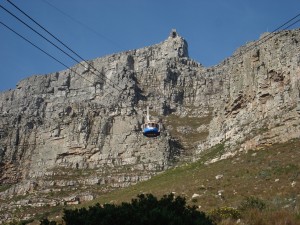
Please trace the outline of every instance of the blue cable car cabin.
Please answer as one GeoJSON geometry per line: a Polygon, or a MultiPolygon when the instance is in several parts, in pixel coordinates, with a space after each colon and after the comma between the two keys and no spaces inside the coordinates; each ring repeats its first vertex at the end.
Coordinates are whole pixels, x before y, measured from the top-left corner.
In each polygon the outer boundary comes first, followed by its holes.
{"type": "Polygon", "coordinates": [[[159,124],[154,121],[149,121],[142,125],[143,132],[143,135],[147,137],[156,137],[160,135],[160,128],[159,124]]]}

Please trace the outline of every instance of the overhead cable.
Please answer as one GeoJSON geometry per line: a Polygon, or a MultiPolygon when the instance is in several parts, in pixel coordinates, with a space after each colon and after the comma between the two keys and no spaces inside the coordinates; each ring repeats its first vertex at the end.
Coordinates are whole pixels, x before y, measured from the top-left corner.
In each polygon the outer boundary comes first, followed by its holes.
{"type": "Polygon", "coordinates": [[[85,24],[79,20],[68,14],[57,7],[49,2],[50,1],[42,0],[44,2],[48,5],[56,10],[66,17],[67,17],[71,20],[75,22],[85,28],[89,30],[98,36],[104,39],[114,45],[120,48],[122,47],[122,46],[114,41],[113,41],[97,31],[91,27],[86,24],[85,24]]]}
{"type": "Polygon", "coordinates": [[[8,29],[27,42],[45,54],[51,58],[65,67],[78,75],[87,81],[94,85],[95,84],[91,81],[87,79],[83,76],[72,69],[71,69],[65,64],[50,54],[45,51],[35,44],[25,37],[20,34],[4,23],[0,21],[0,25],[1,24],[8,29]]]}
{"type": "Polygon", "coordinates": [[[261,39],[252,44],[245,49],[243,53],[242,51],[239,55],[233,56],[233,58],[242,56],[243,55],[257,47],[269,40],[275,36],[279,34],[280,33],[275,34],[275,32],[279,31],[281,28],[286,29],[290,28],[291,27],[297,23],[300,22],[300,19],[296,20],[296,21],[289,25],[288,25],[288,24],[300,16],[300,13],[290,19],[286,22],[278,27],[268,34],[261,39]],[[283,27],[286,25],[287,25],[289,26],[283,27]]]}
{"type": "MultiPolygon", "coordinates": [[[[68,53],[54,43],[39,32],[33,28],[21,19],[11,12],[1,5],[0,6],[0,7],[16,19],[31,30],[38,35],[55,47],[79,64],[85,67],[85,65],[80,62],[80,61],[76,59],[68,53]]],[[[106,83],[119,91],[123,91],[121,90],[123,89],[109,79],[107,78],[105,79],[109,81],[109,82],[106,83]],[[109,83],[110,82],[112,83],[109,83]]],[[[92,73],[104,81],[105,81],[103,77],[99,76],[99,75],[92,71],[92,73]]],[[[87,61],[81,58],[81,59],[89,65],[91,66],[87,61]]],[[[102,73],[96,69],[97,68],[92,67],[92,68],[100,73],[102,73]]],[[[66,46],[65,44],[62,45],[66,46]]],[[[62,43],[61,40],[60,43],[62,43]]],[[[67,48],[69,49],[68,46],[67,48]]]]}

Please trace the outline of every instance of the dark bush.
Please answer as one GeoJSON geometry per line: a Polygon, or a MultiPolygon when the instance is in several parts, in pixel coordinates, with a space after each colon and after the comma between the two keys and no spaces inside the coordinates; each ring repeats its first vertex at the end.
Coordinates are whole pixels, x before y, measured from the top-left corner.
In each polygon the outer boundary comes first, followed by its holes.
{"type": "Polygon", "coordinates": [[[151,194],[146,195],[142,194],[137,199],[133,199],[130,203],[123,203],[120,205],[114,205],[108,204],[101,206],[98,204],[87,209],[85,208],[71,210],[65,210],[63,218],[66,224],[67,225],[121,225],[183,225],[181,224],[190,225],[213,225],[213,222],[206,216],[204,212],[200,212],[196,210],[196,207],[192,207],[186,206],[186,200],[180,196],[175,198],[173,194],[166,195],[159,200],[151,194]]]}
{"type": "Polygon", "coordinates": [[[40,225],[56,225],[56,222],[54,221],[49,221],[48,219],[44,219],[40,221],[40,225]]]}

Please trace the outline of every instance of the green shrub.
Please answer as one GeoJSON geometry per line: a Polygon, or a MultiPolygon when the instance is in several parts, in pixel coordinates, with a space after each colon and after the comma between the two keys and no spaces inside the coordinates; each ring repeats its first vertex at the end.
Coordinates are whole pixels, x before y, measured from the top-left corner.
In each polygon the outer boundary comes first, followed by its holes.
{"type": "Polygon", "coordinates": [[[266,208],[266,205],[264,201],[256,197],[252,196],[248,197],[246,197],[244,201],[243,200],[239,208],[239,209],[243,211],[251,209],[257,209],[261,211],[266,208]]]}
{"type": "Polygon", "coordinates": [[[222,207],[220,208],[216,208],[209,212],[209,216],[213,221],[218,223],[222,221],[223,220],[228,219],[232,219],[236,220],[240,218],[241,218],[241,214],[240,214],[239,210],[231,207],[222,207]]]}

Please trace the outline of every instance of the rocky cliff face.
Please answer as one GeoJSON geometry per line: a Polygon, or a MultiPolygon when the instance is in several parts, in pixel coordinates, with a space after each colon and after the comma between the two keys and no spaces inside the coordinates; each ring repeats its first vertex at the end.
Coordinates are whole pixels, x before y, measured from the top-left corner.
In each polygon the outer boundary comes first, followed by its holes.
{"type": "MultiPolygon", "coordinates": [[[[283,142],[300,136],[299,129],[300,89],[299,80],[300,76],[299,65],[300,60],[299,49],[299,30],[292,31],[282,31],[266,42],[262,42],[258,47],[232,60],[230,58],[214,68],[216,74],[220,74],[221,88],[222,89],[220,98],[214,108],[215,115],[210,125],[210,133],[208,141],[211,145],[221,142],[226,142],[232,150],[238,149],[243,150],[254,148],[260,145],[266,145],[278,142],[283,142]]],[[[247,45],[235,52],[237,55],[247,47],[247,45]]],[[[256,42],[247,44],[252,47],[256,42]]]]}
{"type": "MultiPolygon", "coordinates": [[[[149,178],[158,172],[167,169],[179,160],[200,158],[202,152],[216,144],[224,144],[226,150],[222,157],[228,157],[236,152],[278,142],[283,142],[300,136],[300,57],[299,52],[300,30],[279,32],[271,39],[261,44],[251,51],[243,52],[251,43],[237,50],[234,56],[211,68],[206,68],[189,58],[187,42],[173,30],[165,42],[153,46],[112,55],[76,65],[68,70],[46,75],[32,76],[20,82],[15,89],[0,94],[0,181],[2,185],[9,184],[1,193],[3,200],[15,194],[59,192],[63,189],[72,190],[78,195],[89,187],[99,186],[102,192],[115,187],[123,187],[149,178]],[[141,135],[141,126],[145,118],[146,105],[152,105],[151,116],[163,122],[163,132],[159,138],[149,139],[141,135]]],[[[93,189],[88,196],[93,196],[100,193],[93,189]]]]}

